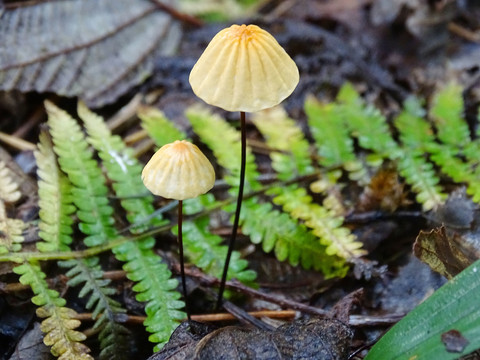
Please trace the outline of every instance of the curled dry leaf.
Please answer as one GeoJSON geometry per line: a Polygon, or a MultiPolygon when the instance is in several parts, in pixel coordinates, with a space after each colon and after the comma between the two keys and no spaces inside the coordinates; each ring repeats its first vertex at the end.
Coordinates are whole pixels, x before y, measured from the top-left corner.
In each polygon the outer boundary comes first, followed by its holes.
{"type": "MultiPolygon", "coordinates": [[[[480,249],[472,245],[467,236],[463,236],[457,233],[447,233],[446,227],[442,226],[427,232],[421,231],[416,240],[413,247],[414,253],[419,259],[429,265],[433,270],[450,279],[462,271],[474,262],[480,258],[480,249]]],[[[476,235],[477,241],[479,234],[476,235]]]]}
{"type": "MultiPolygon", "coordinates": [[[[154,1],[142,0],[73,0],[69,1],[49,1],[30,4],[14,8],[6,8],[1,16],[0,27],[0,90],[11,90],[16,89],[22,91],[53,92],[66,96],[80,96],[90,107],[98,107],[113,101],[151,74],[155,57],[172,54],[178,45],[181,34],[180,24],[156,5],[154,1]]],[[[172,6],[175,1],[165,0],[164,5],[172,6]]]]}
{"type": "Polygon", "coordinates": [[[182,324],[173,334],[168,344],[159,352],[153,355],[149,360],[163,360],[206,359],[210,360],[225,359],[255,359],[259,360],[266,359],[272,360],[279,359],[335,359],[339,360],[348,358],[350,342],[353,334],[349,327],[337,320],[327,319],[311,319],[309,320],[301,320],[281,326],[272,332],[255,329],[243,328],[231,326],[215,330],[195,322],[191,322],[192,334],[187,323],[182,324]]]}

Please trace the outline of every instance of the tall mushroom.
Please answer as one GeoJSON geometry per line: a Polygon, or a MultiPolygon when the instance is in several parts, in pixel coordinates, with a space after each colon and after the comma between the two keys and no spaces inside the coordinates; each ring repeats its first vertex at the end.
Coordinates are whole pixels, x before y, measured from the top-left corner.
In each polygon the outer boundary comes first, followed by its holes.
{"type": "Polygon", "coordinates": [[[255,25],[233,25],[216,34],[194,66],[190,74],[189,80],[195,94],[207,103],[224,109],[228,111],[240,111],[241,133],[241,164],[240,179],[235,216],[224,269],[218,296],[217,309],[221,306],[228,268],[235,241],[238,228],[245,178],[246,146],[245,112],[255,112],[277,105],[292,93],[299,81],[299,73],[296,64],[278,43],[273,36],[266,31],[255,25]]]}
{"type": "Polygon", "coordinates": [[[183,244],[182,226],[183,212],[183,200],[196,197],[207,192],[213,187],[215,180],[215,173],[213,167],[209,161],[196,145],[184,140],[180,141],[177,140],[160,148],[151,158],[142,171],[142,179],[147,189],[156,195],[171,199],[175,199],[179,201],[178,208],[178,238],[182,284],[188,321],[190,321],[190,314],[187,302],[187,294],[184,267],[183,244]]]}

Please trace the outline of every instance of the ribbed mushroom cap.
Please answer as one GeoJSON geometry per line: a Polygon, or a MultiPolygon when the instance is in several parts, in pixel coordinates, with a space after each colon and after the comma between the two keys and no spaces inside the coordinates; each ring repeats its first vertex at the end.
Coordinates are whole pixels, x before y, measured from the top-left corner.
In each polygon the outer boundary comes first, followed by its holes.
{"type": "Polygon", "coordinates": [[[209,161],[196,145],[184,140],[180,141],[177,140],[160,148],[151,158],[142,171],[142,179],[147,189],[156,195],[171,199],[182,200],[196,197],[205,193],[213,187],[215,180],[215,173],[213,167],[209,161]]]}
{"type": "Polygon", "coordinates": [[[195,94],[207,103],[231,111],[254,112],[275,106],[291,94],[299,82],[299,73],[296,64],[279,44],[272,35],[255,25],[234,25],[221,31],[213,38],[191,71],[189,80],[195,94]]]}

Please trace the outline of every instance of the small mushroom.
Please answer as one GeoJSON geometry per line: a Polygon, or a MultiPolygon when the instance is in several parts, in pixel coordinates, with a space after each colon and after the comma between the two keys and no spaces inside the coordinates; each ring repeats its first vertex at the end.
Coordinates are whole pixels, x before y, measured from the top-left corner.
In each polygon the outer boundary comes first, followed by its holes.
{"type": "Polygon", "coordinates": [[[180,141],[178,140],[160,148],[152,157],[142,171],[142,179],[145,185],[152,193],[169,199],[184,200],[189,198],[193,198],[205,193],[213,187],[215,179],[215,173],[213,167],[209,161],[196,145],[184,140],[180,141]]]}
{"type": "Polygon", "coordinates": [[[187,294],[184,267],[183,244],[182,226],[183,212],[183,200],[196,197],[207,192],[213,187],[215,180],[215,173],[213,167],[209,161],[196,145],[184,140],[180,141],[177,140],[160,148],[151,158],[142,171],[142,179],[145,185],[152,193],[166,198],[178,200],[178,237],[182,285],[184,294],[185,304],[188,319],[190,322],[190,314],[187,303],[187,294]]]}
{"type": "Polygon", "coordinates": [[[241,131],[241,164],[240,179],[236,211],[224,269],[220,286],[217,304],[217,309],[221,306],[228,268],[235,241],[239,220],[243,195],[245,173],[246,149],[245,112],[254,112],[276,106],[293,92],[299,81],[299,72],[295,63],[278,43],[273,36],[266,31],[255,25],[233,25],[216,34],[194,66],[190,74],[189,80],[195,94],[207,103],[224,109],[228,111],[240,111],[241,131]]]}

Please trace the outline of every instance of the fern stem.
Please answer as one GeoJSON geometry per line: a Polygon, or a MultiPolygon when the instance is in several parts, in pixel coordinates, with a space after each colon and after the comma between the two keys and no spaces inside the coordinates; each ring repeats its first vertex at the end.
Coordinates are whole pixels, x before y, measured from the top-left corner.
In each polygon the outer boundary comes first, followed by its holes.
{"type": "Polygon", "coordinates": [[[216,308],[220,309],[223,299],[223,294],[225,289],[225,285],[227,278],[228,269],[235,242],[238,229],[241,208],[243,197],[245,179],[246,157],[246,135],[245,116],[245,112],[240,112],[241,128],[241,157],[240,180],[237,201],[236,209],[232,231],[229,243],[227,255],[223,271],[218,297],[216,308]]]}
{"type": "Polygon", "coordinates": [[[185,275],[184,259],[183,244],[183,234],[182,230],[183,222],[183,200],[179,200],[178,203],[178,241],[180,261],[181,277],[183,292],[184,294],[185,308],[187,315],[188,322],[192,321],[191,320],[191,315],[189,309],[187,298],[187,291],[185,275]]]}

